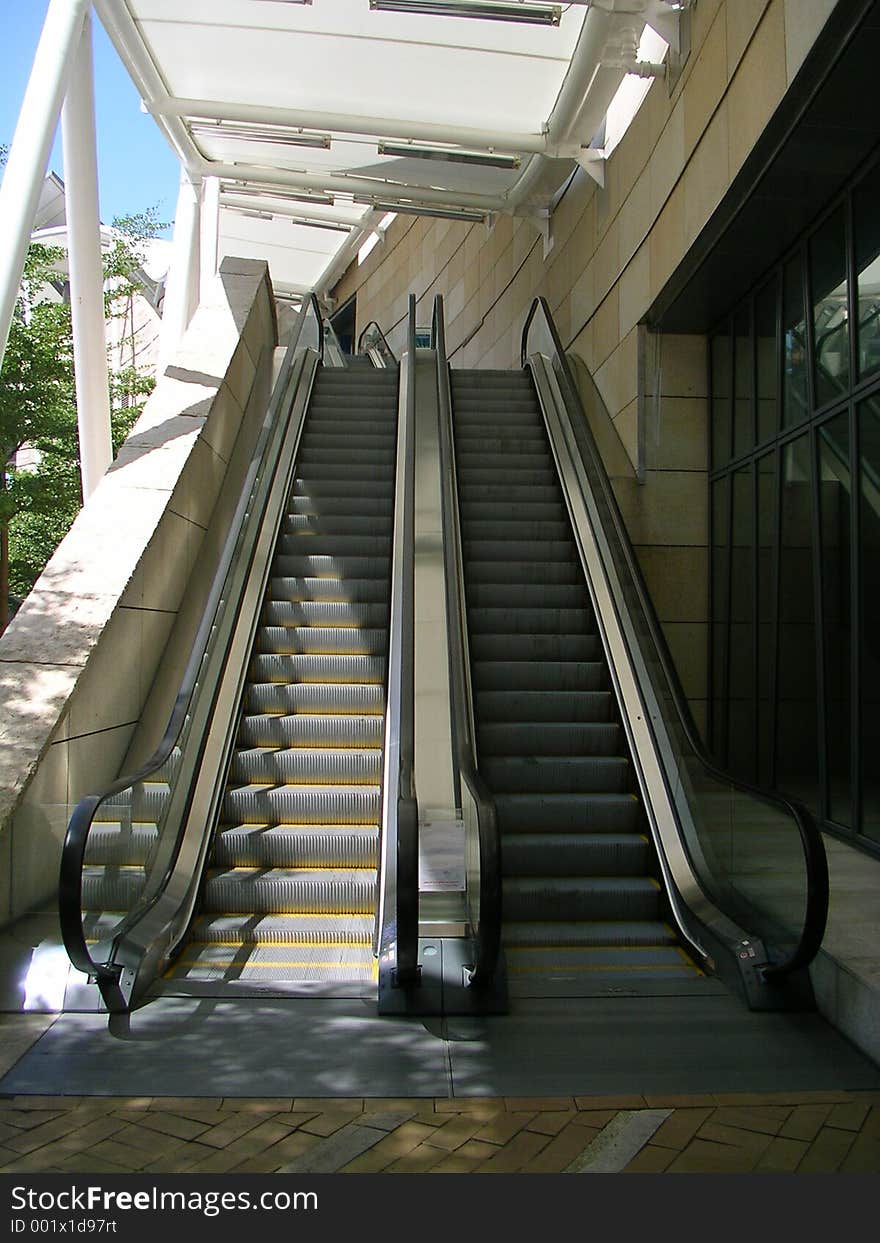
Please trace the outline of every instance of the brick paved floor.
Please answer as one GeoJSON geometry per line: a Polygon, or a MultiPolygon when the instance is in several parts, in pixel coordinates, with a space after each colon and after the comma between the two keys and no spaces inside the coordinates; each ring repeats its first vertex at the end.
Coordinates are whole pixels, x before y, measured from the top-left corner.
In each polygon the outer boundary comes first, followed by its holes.
{"type": "Polygon", "coordinates": [[[0,1097],[0,1173],[47,1172],[108,1173],[255,1173],[288,1172],[434,1173],[683,1172],[809,1172],[880,1173],[880,1092],[808,1092],[771,1095],[708,1095],[696,1097],[584,1097],[476,1099],[308,1099],[45,1097],[0,1097]]]}

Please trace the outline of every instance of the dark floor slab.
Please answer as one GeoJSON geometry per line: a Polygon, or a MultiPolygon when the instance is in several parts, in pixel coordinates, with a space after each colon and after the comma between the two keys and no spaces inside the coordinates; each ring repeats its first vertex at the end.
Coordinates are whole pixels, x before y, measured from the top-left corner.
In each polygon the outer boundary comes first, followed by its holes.
{"type": "Polygon", "coordinates": [[[375,1096],[448,1096],[449,1089],[445,1043],[438,1035],[431,1034],[419,1020],[378,1018],[375,1001],[341,1000],[239,1000],[161,998],[128,1017],[64,1013],[0,1081],[0,1094],[11,1094],[340,1097],[375,1096]]]}
{"type": "Polygon", "coordinates": [[[507,1017],[449,1019],[446,1024],[454,1096],[534,1096],[655,1093],[747,1092],[880,1089],[880,1070],[816,1013],[753,1013],[729,994],[701,996],[570,999],[517,999],[507,1017]]]}

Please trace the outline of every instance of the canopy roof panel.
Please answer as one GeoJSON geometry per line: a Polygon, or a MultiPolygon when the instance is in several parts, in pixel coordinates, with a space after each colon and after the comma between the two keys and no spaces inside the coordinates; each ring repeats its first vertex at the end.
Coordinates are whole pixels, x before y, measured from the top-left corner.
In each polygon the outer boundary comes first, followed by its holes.
{"type": "Polygon", "coordinates": [[[499,212],[546,215],[577,158],[597,176],[596,152],[586,152],[648,20],[660,29],[681,5],[681,0],[584,0],[554,5],[541,0],[506,0],[520,13],[551,9],[555,24],[538,25],[498,20],[500,0],[450,0],[441,7],[426,0],[410,0],[410,8],[455,10],[456,16],[384,10],[385,0],[94,0],[100,17],[151,111],[193,177],[220,176],[224,235],[256,248],[262,236],[267,251],[294,250],[302,257],[299,278],[290,274],[297,261],[285,263],[286,283],[326,287],[337,275],[334,257],[349,259],[389,207],[483,217],[499,212]],[[308,218],[331,226],[321,231],[291,223],[295,196],[309,196],[308,218]],[[246,217],[237,204],[249,193],[261,202],[246,217]],[[478,18],[464,15],[462,8],[481,12],[478,18]]]}

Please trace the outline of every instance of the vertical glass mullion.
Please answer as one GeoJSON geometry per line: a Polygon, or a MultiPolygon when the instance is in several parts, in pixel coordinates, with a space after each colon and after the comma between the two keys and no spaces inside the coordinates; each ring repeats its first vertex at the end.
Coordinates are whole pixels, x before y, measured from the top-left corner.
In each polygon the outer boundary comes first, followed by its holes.
{"type": "Polygon", "coordinates": [[[825,644],[824,573],[822,539],[823,510],[821,501],[818,441],[819,431],[814,424],[809,431],[810,463],[812,501],[811,505],[814,617],[814,656],[816,663],[816,731],[818,778],[818,804],[821,815],[826,819],[830,818],[830,793],[828,783],[827,738],[828,707],[825,691],[825,644]]]}
{"type": "Polygon", "coordinates": [[[862,678],[862,645],[864,641],[861,622],[862,612],[861,583],[861,440],[857,405],[854,401],[850,406],[851,484],[850,502],[851,614],[851,672],[850,697],[852,822],[853,831],[857,834],[861,832],[863,812],[863,786],[861,732],[862,724],[861,682],[862,678]]]}

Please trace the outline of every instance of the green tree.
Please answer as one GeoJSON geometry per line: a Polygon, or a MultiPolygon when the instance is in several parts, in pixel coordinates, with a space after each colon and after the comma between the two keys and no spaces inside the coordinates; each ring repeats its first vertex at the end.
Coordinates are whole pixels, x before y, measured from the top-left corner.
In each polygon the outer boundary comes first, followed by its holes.
{"type": "MultiPolygon", "coordinates": [[[[6,467],[0,470],[0,634],[8,622],[9,596],[24,598],[72,523],[82,503],[74,380],[70,306],[53,291],[59,286],[58,265],[65,255],[60,249],[31,244],[0,376],[0,460],[6,467]],[[17,454],[26,446],[35,450],[35,463],[23,468],[16,465],[17,454]]],[[[105,300],[108,319],[126,314],[139,287],[136,274],[143,260],[143,244],[162,227],[153,210],[114,222],[114,242],[105,258],[105,300]]],[[[114,455],[127,435],[155,381],[136,366],[111,371],[111,431],[114,455]]]]}

